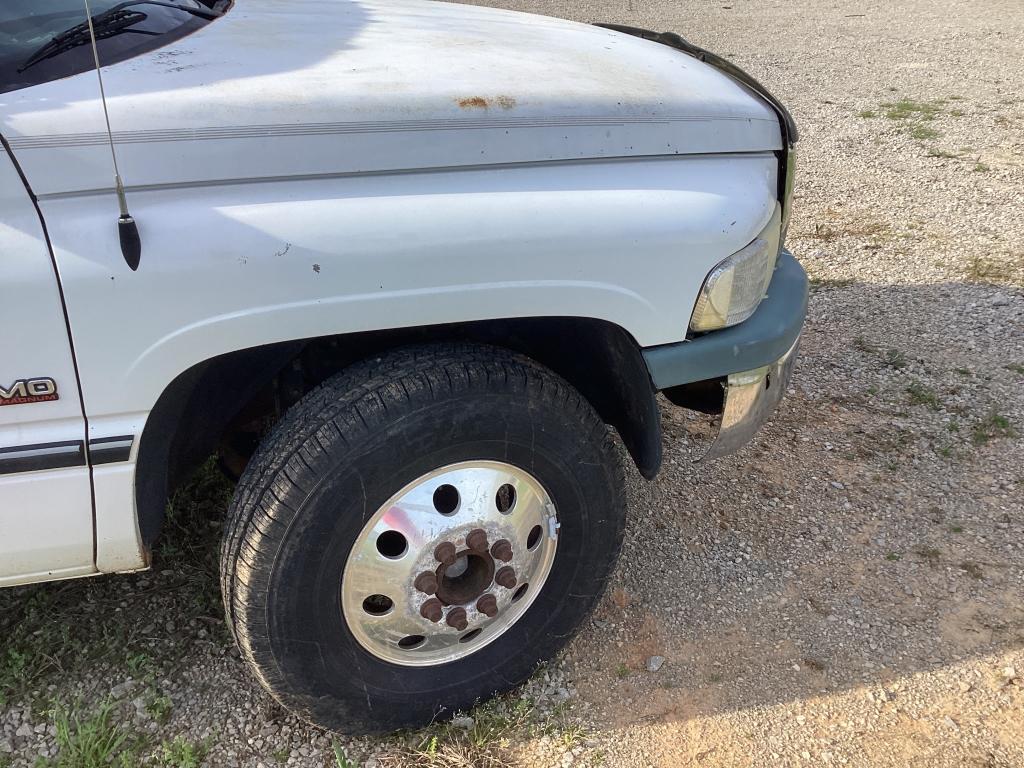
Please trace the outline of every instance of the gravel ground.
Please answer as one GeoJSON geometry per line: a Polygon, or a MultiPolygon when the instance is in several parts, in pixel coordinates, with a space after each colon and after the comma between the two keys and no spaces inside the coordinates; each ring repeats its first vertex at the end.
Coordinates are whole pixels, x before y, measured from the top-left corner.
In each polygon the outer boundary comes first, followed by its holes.
{"type": "Polygon", "coordinates": [[[1024,766],[1024,165],[1023,9],[1019,0],[843,2],[717,0],[697,3],[522,0],[491,4],[591,21],[604,20],[674,31],[735,60],[772,88],[792,109],[802,130],[797,204],[789,242],[813,278],[810,314],[791,391],[776,420],[744,452],[705,467],[692,465],[709,431],[708,420],[664,407],[666,463],[656,483],[631,478],[631,514],[623,557],[611,590],[592,621],[564,654],[520,691],[449,725],[380,741],[321,732],[297,722],[263,694],[240,664],[220,618],[212,560],[218,530],[210,522],[229,490],[208,471],[176,501],[172,524],[153,573],[0,592],[0,765],[27,766],[57,756],[60,731],[121,739],[122,765],[210,766],[492,766],[877,765],[1024,766]]]}

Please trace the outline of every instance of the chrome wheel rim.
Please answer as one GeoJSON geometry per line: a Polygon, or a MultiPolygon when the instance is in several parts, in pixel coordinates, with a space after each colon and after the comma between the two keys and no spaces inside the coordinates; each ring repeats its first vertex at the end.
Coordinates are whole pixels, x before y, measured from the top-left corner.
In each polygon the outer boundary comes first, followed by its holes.
{"type": "Polygon", "coordinates": [[[341,608],[348,627],[362,648],[384,661],[406,666],[427,666],[447,663],[468,656],[501,636],[519,620],[542,590],[555,558],[558,532],[557,512],[547,492],[532,474],[504,462],[474,461],[449,465],[424,475],[401,489],[379,508],[362,529],[347,559],[341,586],[341,608]]]}

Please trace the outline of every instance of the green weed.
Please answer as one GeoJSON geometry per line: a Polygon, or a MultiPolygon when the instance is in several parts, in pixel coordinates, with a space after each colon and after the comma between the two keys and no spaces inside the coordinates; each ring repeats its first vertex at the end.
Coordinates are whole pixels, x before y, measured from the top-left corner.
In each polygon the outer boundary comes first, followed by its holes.
{"type": "Polygon", "coordinates": [[[945,100],[925,101],[917,101],[907,98],[902,98],[894,102],[885,102],[880,105],[886,110],[885,117],[891,120],[908,120],[913,119],[932,120],[941,113],[942,107],[946,104],[945,100]]]}
{"type": "Polygon", "coordinates": [[[894,369],[903,369],[907,364],[907,359],[905,353],[892,347],[884,353],[882,359],[883,364],[894,369]]]}
{"type": "Polygon", "coordinates": [[[937,130],[931,127],[923,125],[915,125],[909,129],[909,134],[912,138],[923,141],[935,139],[941,136],[941,133],[937,130]]]}
{"type": "Polygon", "coordinates": [[[332,743],[332,750],[334,758],[334,764],[335,768],[356,768],[356,764],[349,759],[345,750],[336,743],[332,743]]]}
{"type": "Polygon", "coordinates": [[[912,405],[923,405],[932,410],[938,410],[941,406],[938,396],[932,389],[920,382],[914,381],[905,388],[912,405]]]}
{"type": "Polygon", "coordinates": [[[71,710],[59,709],[53,712],[58,753],[55,758],[37,761],[37,768],[110,768],[114,766],[132,768],[139,763],[138,754],[144,743],[142,738],[134,735],[116,720],[113,702],[103,702],[93,713],[83,713],[77,704],[71,710]]]}
{"type": "Polygon", "coordinates": [[[985,445],[994,438],[1016,437],[1016,431],[1008,418],[993,410],[976,424],[972,432],[972,442],[977,446],[985,445]]]}
{"type": "Polygon", "coordinates": [[[157,764],[162,768],[199,768],[209,751],[209,743],[205,742],[196,743],[188,740],[181,736],[176,736],[172,741],[163,741],[157,753],[157,764]]]}

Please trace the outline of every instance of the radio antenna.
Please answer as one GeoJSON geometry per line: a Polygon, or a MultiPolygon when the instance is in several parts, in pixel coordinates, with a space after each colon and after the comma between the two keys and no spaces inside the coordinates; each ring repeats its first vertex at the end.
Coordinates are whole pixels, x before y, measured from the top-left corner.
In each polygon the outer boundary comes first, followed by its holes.
{"type": "Polygon", "coordinates": [[[92,16],[88,0],[84,0],[90,39],[99,85],[101,100],[105,121],[109,147],[111,154],[115,180],[115,188],[119,209],[118,227],[119,239],[123,257],[132,271],[137,270],[141,256],[141,242],[136,222],[129,212],[123,183],[119,171],[114,143],[111,129],[92,16]]]}

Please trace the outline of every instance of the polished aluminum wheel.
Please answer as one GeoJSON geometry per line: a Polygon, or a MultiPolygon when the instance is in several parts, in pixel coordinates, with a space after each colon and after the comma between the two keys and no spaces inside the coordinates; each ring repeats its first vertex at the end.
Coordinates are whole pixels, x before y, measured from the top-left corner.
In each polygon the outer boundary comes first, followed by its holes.
{"type": "Polygon", "coordinates": [[[348,558],[342,580],[342,610],[348,626],[361,646],[378,658],[400,665],[425,666],[449,662],[467,656],[500,636],[520,618],[539,593],[550,572],[557,547],[558,526],[554,504],[540,483],[529,472],[502,462],[474,461],[448,465],[421,477],[399,491],[377,510],[361,531],[348,558]]]}

